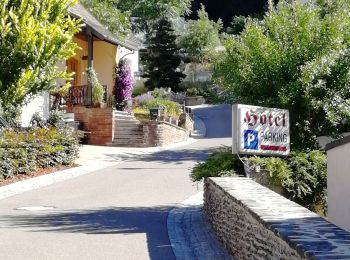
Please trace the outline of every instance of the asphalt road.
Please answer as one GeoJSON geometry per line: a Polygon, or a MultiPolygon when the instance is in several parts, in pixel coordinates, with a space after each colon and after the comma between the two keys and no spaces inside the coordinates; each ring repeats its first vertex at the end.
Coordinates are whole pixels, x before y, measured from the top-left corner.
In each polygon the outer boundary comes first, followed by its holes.
{"type": "MultiPolygon", "coordinates": [[[[79,177],[59,183],[4,199],[0,201],[0,259],[159,259],[174,259],[174,255],[169,242],[166,225],[168,212],[178,204],[190,196],[196,194],[201,187],[196,185],[190,181],[189,175],[191,167],[198,161],[204,160],[208,154],[218,147],[230,144],[230,129],[227,106],[196,110],[206,123],[208,138],[202,139],[191,145],[147,155],[136,155],[132,158],[125,156],[123,163],[79,177]],[[43,211],[25,211],[15,209],[24,206],[51,206],[55,209],[43,211]]],[[[117,154],[115,159],[120,159],[123,155],[117,154]]]]}
{"type": "Polygon", "coordinates": [[[216,106],[201,107],[192,109],[196,117],[197,117],[203,121],[206,128],[206,133],[205,138],[230,138],[232,135],[232,110],[231,105],[220,105],[216,106]]]}

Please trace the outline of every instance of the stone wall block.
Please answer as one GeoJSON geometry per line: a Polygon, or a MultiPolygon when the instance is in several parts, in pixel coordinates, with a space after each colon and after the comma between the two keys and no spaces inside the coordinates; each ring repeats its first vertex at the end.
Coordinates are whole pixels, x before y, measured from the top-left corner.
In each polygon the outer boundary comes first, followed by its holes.
{"type": "Polygon", "coordinates": [[[350,234],[312,212],[247,178],[206,178],[204,192],[204,210],[218,237],[235,259],[343,259],[350,259],[350,234]]]}

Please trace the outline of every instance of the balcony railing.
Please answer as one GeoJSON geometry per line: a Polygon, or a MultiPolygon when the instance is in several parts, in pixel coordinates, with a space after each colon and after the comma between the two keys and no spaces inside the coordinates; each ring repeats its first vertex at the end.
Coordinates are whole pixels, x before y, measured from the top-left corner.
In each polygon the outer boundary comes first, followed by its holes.
{"type": "MultiPolygon", "coordinates": [[[[59,93],[53,93],[51,94],[50,103],[50,108],[51,110],[66,106],[71,106],[80,105],[84,106],[88,104],[91,104],[91,102],[88,102],[88,85],[81,85],[77,86],[71,86],[68,91],[67,94],[63,95],[59,93]]],[[[107,86],[103,85],[105,91],[104,96],[104,102],[108,101],[107,100],[107,86]]]]}
{"type": "Polygon", "coordinates": [[[73,86],[69,88],[68,95],[69,96],[67,104],[68,106],[80,105],[85,105],[88,103],[87,100],[87,96],[88,86],[86,85],[83,85],[79,86],[73,86]]]}

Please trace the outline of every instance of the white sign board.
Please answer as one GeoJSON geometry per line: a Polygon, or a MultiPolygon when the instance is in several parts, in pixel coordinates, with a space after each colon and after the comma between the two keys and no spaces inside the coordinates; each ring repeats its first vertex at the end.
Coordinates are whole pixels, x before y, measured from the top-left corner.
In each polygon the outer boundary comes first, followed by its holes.
{"type": "Polygon", "coordinates": [[[244,105],[233,105],[233,125],[232,129],[233,133],[232,135],[233,139],[233,153],[245,154],[268,155],[278,155],[285,156],[290,153],[290,131],[289,114],[288,110],[244,105]]]}

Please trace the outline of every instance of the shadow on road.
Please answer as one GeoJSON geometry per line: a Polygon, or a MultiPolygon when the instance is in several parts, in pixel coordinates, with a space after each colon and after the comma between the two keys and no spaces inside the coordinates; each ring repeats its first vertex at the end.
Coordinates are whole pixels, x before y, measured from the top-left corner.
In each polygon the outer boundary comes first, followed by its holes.
{"type": "Polygon", "coordinates": [[[150,256],[151,259],[175,259],[168,236],[167,231],[163,226],[166,226],[167,216],[169,212],[172,208],[168,206],[160,207],[127,207],[105,208],[90,210],[85,210],[73,212],[63,212],[46,214],[30,215],[9,215],[0,217],[0,223],[2,227],[21,228],[31,228],[30,232],[53,232],[76,233],[82,233],[91,235],[98,234],[122,234],[145,233],[147,237],[147,243],[150,256]]]}
{"type": "Polygon", "coordinates": [[[193,149],[171,150],[162,151],[151,154],[147,154],[137,155],[130,153],[124,153],[123,155],[117,154],[119,155],[111,154],[105,154],[112,160],[121,160],[124,162],[130,161],[149,162],[156,162],[166,164],[172,163],[173,164],[183,164],[189,161],[197,162],[204,161],[208,156],[214,152],[228,146],[220,146],[211,148],[206,148],[198,149],[200,148],[193,149]]]}

